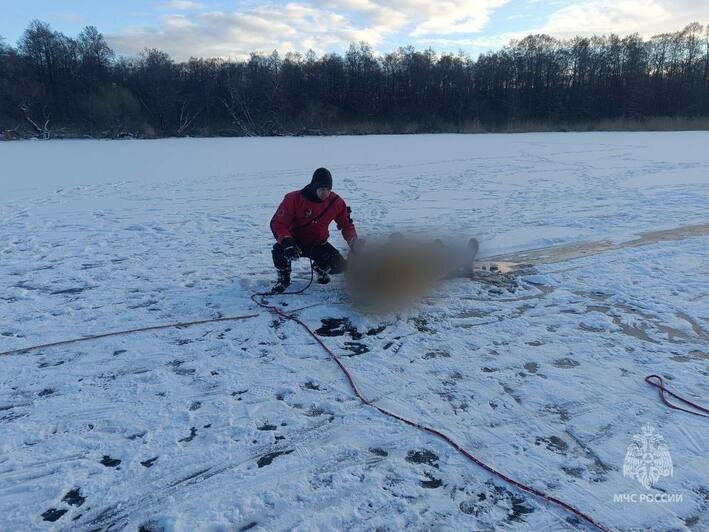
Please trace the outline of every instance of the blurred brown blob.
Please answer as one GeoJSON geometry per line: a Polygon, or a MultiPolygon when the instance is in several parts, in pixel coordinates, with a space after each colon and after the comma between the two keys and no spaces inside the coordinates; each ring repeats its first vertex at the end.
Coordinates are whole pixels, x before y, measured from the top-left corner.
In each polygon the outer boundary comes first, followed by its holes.
{"type": "Polygon", "coordinates": [[[369,245],[362,252],[350,255],[348,259],[348,268],[345,276],[347,289],[356,307],[360,310],[381,313],[400,310],[430,292],[439,280],[448,278],[472,276],[474,256],[477,251],[477,241],[471,240],[466,247],[455,249],[437,240],[432,242],[407,239],[399,235],[393,235],[388,240],[377,245],[369,245]]]}

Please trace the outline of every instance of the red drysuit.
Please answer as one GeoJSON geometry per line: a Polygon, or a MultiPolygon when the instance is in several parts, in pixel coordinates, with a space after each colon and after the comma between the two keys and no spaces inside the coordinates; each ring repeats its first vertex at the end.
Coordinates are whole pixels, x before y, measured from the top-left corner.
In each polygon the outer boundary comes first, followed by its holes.
{"type": "Polygon", "coordinates": [[[328,228],[331,222],[335,221],[345,240],[350,244],[357,238],[356,230],[350,215],[350,210],[340,196],[333,192],[322,202],[312,201],[305,196],[301,190],[287,193],[270,222],[270,226],[275,238],[280,245],[284,238],[291,237],[304,247],[321,244],[327,241],[329,234],[328,228]]]}

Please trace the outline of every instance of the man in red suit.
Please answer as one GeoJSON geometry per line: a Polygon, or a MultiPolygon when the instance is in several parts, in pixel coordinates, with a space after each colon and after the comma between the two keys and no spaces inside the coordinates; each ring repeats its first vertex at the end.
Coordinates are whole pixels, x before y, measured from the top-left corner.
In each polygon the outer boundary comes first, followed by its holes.
{"type": "Polygon", "coordinates": [[[318,168],[314,173],[310,184],[302,189],[287,193],[270,222],[270,227],[277,242],[273,247],[272,252],[273,261],[278,273],[278,279],[272,293],[282,293],[290,284],[291,262],[300,257],[312,258],[314,268],[318,275],[318,282],[325,285],[330,281],[329,274],[338,274],[345,271],[346,261],[336,248],[327,242],[329,235],[328,227],[334,219],[345,240],[354,252],[361,246],[362,241],[358,239],[356,230],[350,215],[351,211],[342,198],[332,191],[332,175],[326,168],[318,168]]]}

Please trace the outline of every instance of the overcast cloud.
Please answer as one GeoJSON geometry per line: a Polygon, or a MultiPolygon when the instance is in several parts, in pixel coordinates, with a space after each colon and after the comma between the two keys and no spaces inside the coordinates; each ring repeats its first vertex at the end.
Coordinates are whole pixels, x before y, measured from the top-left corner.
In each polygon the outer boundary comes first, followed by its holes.
{"type": "Polygon", "coordinates": [[[497,48],[510,40],[531,33],[548,33],[557,37],[610,33],[626,34],[636,32],[645,36],[680,29],[690,22],[709,23],[709,1],[683,0],[557,0],[553,1],[525,0],[317,0],[283,3],[269,3],[254,1],[238,3],[243,7],[227,11],[210,9],[210,3],[181,0],[170,0],[153,4],[153,8],[161,12],[159,23],[152,26],[136,26],[108,35],[111,45],[120,53],[135,54],[146,48],[160,48],[180,60],[190,56],[244,58],[252,51],[270,52],[275,49],[282,53],[312,49],[318,53],[343,50],[352,42],[365,41],[379,51],[387,51],[410,44],[419,47],[431,46],[438,50],[459,49],[470,52],[487,48],[497,48]]]}

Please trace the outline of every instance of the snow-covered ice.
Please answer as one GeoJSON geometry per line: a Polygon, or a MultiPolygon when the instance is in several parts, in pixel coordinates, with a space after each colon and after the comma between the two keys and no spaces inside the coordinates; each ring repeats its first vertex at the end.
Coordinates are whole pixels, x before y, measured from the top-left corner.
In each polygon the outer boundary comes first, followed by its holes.
{"type": "MultiPolygon", "coordinates": [[[[709,132],[413,136],[132,141],[0,142],[0,351],[122,329],[223,316],[260,313],[250,320],[156,331],[0,357],[0,530],[138,530],[495,529],[566,530],[586,527],[561,510],[513,488],[474,465],[440,440],[384,416],[356,400],[337,366],[297,324],[278,319],[255,306],[249,296],[272,283],[270,217],[285,192],[302,187],[316,166],[328,166],[362,236],[385,234],[395,230],[479,237],[483,257],[548,257],[516,275],[449,281],[414,309],[395,316],[362,315],[348,306],[340,278],[295,297],[272,297],[311,326],[344,360],[365,395],[383,407],[445,431],[484,461],[512,477],[569,502],[613,529],[709,529],[709,420],[667,409],[643,379],[650,373],[662,374],[674,390],[706,406],[709,333],[709,132]],[[660,478],[649,492],[622,471],[627,448],[648,422],[662,435],[672,457],[673,476],[660,478]],[[522,251],[581,242],[605,242],[586,256],[522,251]],[[617,502],[614,495],[645,494],[680,495],[671,502],[617,502]],[[690,226],[693,231],[625,246],[643,233],[690,226]]],[[[307,263],[296,265],[294,285],[308,282],[307,263]]],[[[345,248],[333,226],[331,242],[345,248]]]]}

